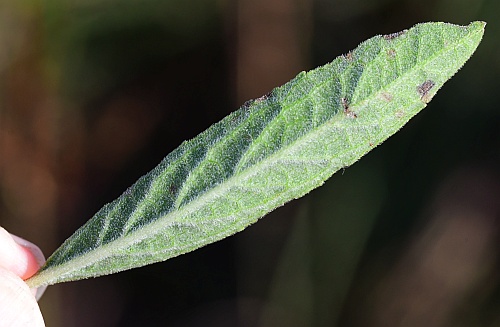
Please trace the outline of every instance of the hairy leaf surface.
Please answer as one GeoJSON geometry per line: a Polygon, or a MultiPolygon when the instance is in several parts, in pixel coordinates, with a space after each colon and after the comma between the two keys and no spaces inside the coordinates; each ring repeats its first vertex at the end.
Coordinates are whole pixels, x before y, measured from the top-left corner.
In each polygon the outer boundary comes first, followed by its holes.
{"type": "Polygon", "coordinates": [[[359,45],[356,49],[326,65],[308,72],[302,72],[289,82],[258,99],[245,103],[241,108],[193,139],[183,143],[150,172],[142,177],[116,200],[106,205],[90,220],[56,250],[39,272],[26,282],[32,287],[104,275],[169,259],[226,237],[240,231],[277,207],[318,187],[336,171],[352,164],[397,131],[426,105],[447,80],[458,71],[475,50],[483,35],[485,22],[475,22],[465,27],[442,23],[424,23],[399,33],[374,37],[359,45]]]}

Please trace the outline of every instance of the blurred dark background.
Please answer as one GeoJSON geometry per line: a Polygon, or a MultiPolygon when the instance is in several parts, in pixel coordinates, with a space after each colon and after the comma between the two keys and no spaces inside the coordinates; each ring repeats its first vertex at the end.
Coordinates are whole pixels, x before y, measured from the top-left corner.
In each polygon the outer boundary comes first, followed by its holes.
{"type": "Polygon", "coordinates": [[[488,22],[483,42],[467,65],[443,87],[427,108],[397,134],[347,170],[334,175],[324,186],[272,213],[244,232],[196,251],[165,262],[101,278],[50,286],[40,303],[48,327],[113,326],[223,326],[253,327],[354,326],[500,326],[500,126],[498,98],[500,67],[500,2],[493,0],[156,0],[16,1],[0,0],[0,226],[39,245],[47,256],[108,201],[112,200],[184,140],[192,138],[251,98],[257,98],[301,72],[329,62],[371,36],[396,32],[423,21],[445,21],[463,25],[478,19],[488,22]]]}

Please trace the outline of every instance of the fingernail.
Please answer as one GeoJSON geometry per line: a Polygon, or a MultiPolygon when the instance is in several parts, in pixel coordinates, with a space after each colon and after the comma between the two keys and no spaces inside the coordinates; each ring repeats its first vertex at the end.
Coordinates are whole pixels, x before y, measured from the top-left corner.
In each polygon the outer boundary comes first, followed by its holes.
{"type": "MultiPolygon", "coordinates": [[[[9,233],[13,240],[19,245],[26,249],[31,253],[34,260],[36,264],[36,267],[33,267],[34,262],[30,264],[32,273],[29,274],[29,276],[22,276],[26,279],[30,277],[34,273],[46,262],[45,258],[42,252],[39,247],[28,241],[15,235],[9,233]]],[[[43,286],[35,289],[31,289],[32,294],[34,295],[37,301],[41,298],[47,287],[48,286],[43,286]]]]}

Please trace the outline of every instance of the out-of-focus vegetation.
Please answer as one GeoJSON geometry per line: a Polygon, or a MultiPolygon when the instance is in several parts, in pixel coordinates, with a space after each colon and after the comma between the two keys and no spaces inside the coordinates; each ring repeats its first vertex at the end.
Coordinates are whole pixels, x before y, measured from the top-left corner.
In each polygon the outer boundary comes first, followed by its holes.
{"type": "Polygon", "coordinates": [[[106,202],[111,201],[185,139],[193,137],[249,99],[258,97],[304,70],[326,63],[374,34],[392,33],[423,21],[447,21],[463,25],[479,19],[489,22],[484,39],[473,59],[442,90],[425,111],[399,133],[342,174],[336,174],[325,186],[273,213],[245,232],[197,251],[162,263],[102,278],[49,287],[40,304],[48,326],[429,326],[496,326],[500,325],[499,232],[500,206],[500,123],[496,92],[500,65],[500,27],[496,18],[500,13],[500,4],[492,0],[450,1],[243,0],[235,1],[195,0],[2,1],[0,10],[0,224],[8,230],[40,245],[47,255],[106,202]]]}

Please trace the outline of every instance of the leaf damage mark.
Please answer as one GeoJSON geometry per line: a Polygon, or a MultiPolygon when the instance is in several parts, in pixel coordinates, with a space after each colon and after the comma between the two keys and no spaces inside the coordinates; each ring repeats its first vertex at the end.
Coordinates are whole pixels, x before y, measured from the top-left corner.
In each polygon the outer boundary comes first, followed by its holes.
{"type": "Polygon", "coordinates": [[[256,104],[257,103],[264,101],[268,99],[272,96],[272,91],[254,100],[256,104]]]}
{"type": "Polygon", "coordinates": [[[260,103],[272,97],[273,93],[272,91],[258,98],[254,99],[247,100],[241,107],[247,110],[250,109],[250,108],[252,105],[260,103]]]}
{"type": "Polygon", "coordinates": [[[243,109],[248,110],[252,104],[253,104],[255,100],[254,99],[250,99],[250,100],[245,101],[242,106],[242,108],[245,108],[243,109]]]}
{"type": "Polygon", "coordinates": [[[178,190],[177,186],[173,183],[171,185],[170,183],[169,189],[169,193],[173,196],[175,196],[176,195],[178,190]]]}
{"type": "Polygon", "coordinates": [[[405,34],[406,34],[407,30],[406,29],[404,30],[396,33],[386,34],[388,35],[383,35],[383,38],[386,40],[392,40],[396,38],[405,34]]]}
{"type": "Polygon", "coordinates": [[[387,102],[391,102],[393,98],[393,95],[391,93],[387,92],[382,92],[380,95],[383,100],[387,102]]]}
{"type": "Polygon", "coordinates": [[[131,197],[132,195],[132,187],[128,187],[124,193],[123,194],[128,197],[131,197]]]}
{"type": "Polygon", "coordinates": [[[346,60],[347,61],[351,62],[351,61],[355,60],[354,59],[352,51],[349,51],[348,53],[343,56],[346,60]]]}
{"type": "Polygon", "coordinates": [[[426,81],[417,87],[417,91],[420,96],[422,101],[426,103],[427,103],[431,100],[431,96],[429,95],[429,91],[435,86],[435,82],[431,80],[426,80],[426,81]]]}
{"type": "Polygon", "coordinates": [[[345,115],[349,118],[356,118],[358,117],[356,113],[350,110],[350,107],[347,98],[343,97],[341,99],[341,103],[343,107],[343,111],[345,115]]]}

